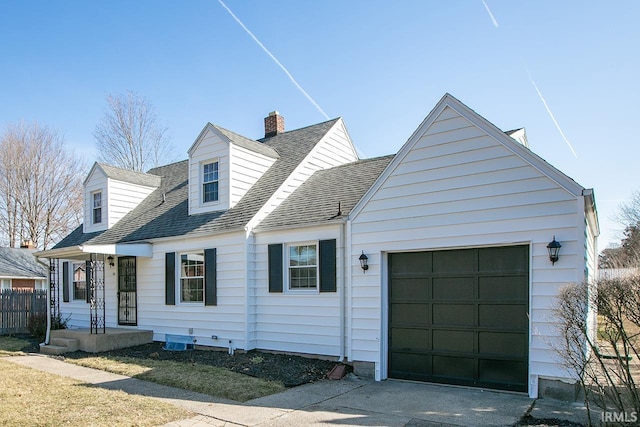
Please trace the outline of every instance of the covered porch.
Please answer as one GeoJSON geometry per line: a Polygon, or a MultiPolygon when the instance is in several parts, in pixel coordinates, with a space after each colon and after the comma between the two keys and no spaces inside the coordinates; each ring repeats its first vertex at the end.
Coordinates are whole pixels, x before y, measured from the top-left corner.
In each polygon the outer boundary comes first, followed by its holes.
{"type": "Polygon", "coordinates": [[[57,330],[49,326],[46,343],[41,349],[48,354],[61,354],[65,352],[80,350],[91,352],[100,352],[152,342],[153,331],[137,330],[137,283],[136,261],[138,257],[152,257],[151,244],[139,242],[129,244],[97,245],[83,245],[38,252],[36,256],[49,260],[49,311],[50,325],[60,324],[69,313],[75,313],[76,322],[68,329],[57,330]],[[78,304],[79,301],[85,301],[88,305],[78,304]]]}

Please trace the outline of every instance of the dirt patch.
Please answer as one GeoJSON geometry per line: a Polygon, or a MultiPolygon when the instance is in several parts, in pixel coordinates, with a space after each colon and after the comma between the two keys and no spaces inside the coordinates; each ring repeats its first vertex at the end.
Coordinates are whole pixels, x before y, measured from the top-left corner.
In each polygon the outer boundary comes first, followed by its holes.
{"type": "Polygon", "coordinates": [[[514,427],[522,427],[526,426],[531,427],[531,426],[540,427],[584,427],[583,424],[578,423],[570,421],[553,418],[547,418],[541,419],[535,418],[529,415],[525,415],[519,422],[514,425],[514,427]]]}
{"type": "MultiPolygon", "coordinates": [[[[162,349],[163,343],[155,342],[149,344],[96,354],[100,356],[109,357],[127,357],[145,359],[169,360],[187,363],[196,363],[226,368],[232,371],[263,379],[279,381],[286,387],[293,387],[327,378],[327,374],[338,362],[314,359],[299,356],[269,353],[258,351],[240,352],[230,355],[226,351],[208,350],[167,351],[162,349]]],[[[95,356],[97,355],[80,351],[72,353],[67,353],[65,357],[75,359],[95,356]]],[[[351,372],[351,367],[347,367],[347,372],[351,372]]]]}

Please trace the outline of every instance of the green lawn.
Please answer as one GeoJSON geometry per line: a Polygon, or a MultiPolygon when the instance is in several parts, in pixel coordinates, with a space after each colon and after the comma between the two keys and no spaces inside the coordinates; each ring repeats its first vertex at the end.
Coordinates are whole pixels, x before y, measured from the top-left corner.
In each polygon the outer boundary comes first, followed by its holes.
{"type": "Polygon", "coordinates": [[[29,341],[24,339],[10,336],[0,336],[0,356],[11,356],[15,355],[24,354],[21,349],[29,345],[29,341]]]}

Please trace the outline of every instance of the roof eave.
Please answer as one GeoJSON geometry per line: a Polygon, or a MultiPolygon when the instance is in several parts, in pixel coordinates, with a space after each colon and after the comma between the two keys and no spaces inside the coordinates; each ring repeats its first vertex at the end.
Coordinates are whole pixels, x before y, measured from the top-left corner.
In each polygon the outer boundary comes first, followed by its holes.
{"type": "Polygon", "coordinates": [[[290,224],[275,226],[270,226],[264,227],[258,226],[253,229],[254,232],[265,232],[297,229],[311,227],[336,225],[343,224],[347,222],[348,216],[345,216],[331,220],[318,221],[314,222],[306,223],[290,224]]]}

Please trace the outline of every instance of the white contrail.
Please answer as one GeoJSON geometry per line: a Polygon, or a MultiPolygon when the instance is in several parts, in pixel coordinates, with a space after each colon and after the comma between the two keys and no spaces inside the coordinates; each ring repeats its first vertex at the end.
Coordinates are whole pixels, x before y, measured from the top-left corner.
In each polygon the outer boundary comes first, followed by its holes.
{"type": "Polygon", "coordinates": [[[525,70],[527,73],[530,81],[534,87],[538,95],[549,115],[556,127],[562,137],[577,160],[578,156],[572,145],[565,135],[544,98],[537,85],[533,79],[528,69],[525,66],[525,70]]]}
{"type": "Polygon", "coordinates": [[[284,66],[258,39],[243,23],[227,6],[222,0],[218,0],[219,2],[227,11],[232,17],[245,31],[263,50],[284,72],[288,77],[291,81],[298,89],[315,107],[328,121],[329,117],[317,103],[313,99],[300,85],[291,74],[284,66]]]}
{"type": "Polygon", "coordinates": [[[493,23],[494,27],[498,28],[498,23],[491,11],[485,0],[482,0],[482,2],[490,17],[493,23]]]}

